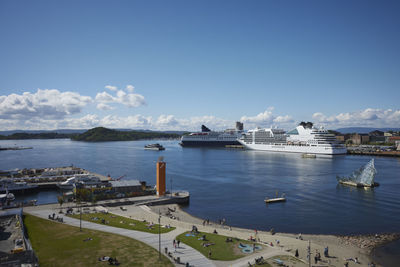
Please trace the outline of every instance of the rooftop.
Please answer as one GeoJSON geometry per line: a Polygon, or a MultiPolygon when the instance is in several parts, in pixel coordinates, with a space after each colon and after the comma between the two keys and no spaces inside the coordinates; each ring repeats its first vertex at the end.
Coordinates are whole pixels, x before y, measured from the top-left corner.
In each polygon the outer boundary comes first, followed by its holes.
{"type": "Polygon", "coordinates": [[[141,186],[141,184],[139,180],[125,180],[121,181],[110,181],[110,182],[113,188],[114,187],[120,187],[137,186],[141,186]]]}

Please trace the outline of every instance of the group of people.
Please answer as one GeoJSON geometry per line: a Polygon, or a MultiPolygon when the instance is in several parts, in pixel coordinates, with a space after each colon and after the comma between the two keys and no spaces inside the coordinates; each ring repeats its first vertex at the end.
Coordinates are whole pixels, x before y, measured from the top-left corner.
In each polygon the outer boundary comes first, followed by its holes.
{"type": "Polygon", "coordinates": [[[176,253],[176,248],[178,247],[179,249],[180,244],[180,240],[175,240],[174,238],[173,242],[173,246],[176,253]]]}
{"type": "Polygon", "coordinates": [[[321,261],[321,255],[318,251],[317,249],[315,256],[314,255],[315,264],[319,263],[317,262],[320,261],[321,261]]]}
{"type": "Polygon", "coordinates": [[[120,264],[115,256],[115,258],[114,258],[107,256],[101,256],[103,257],[99,258],[99,261],[108,261],[109,265],[116,265],[116,266],[120,265],[120,264]]]}
{"type": "Polygon", "coordinates": [[[55,220],[59,222],[63,223],[63,217],[59,217],[58,215],[57,218],[55,213],[52,213],[54,214],[48,216],[48,219],[55,220]]]}
{"type": "Polygon", "coordinates": [[[225,225],[226,223],[226,219],[224,218],[222,219],[220,219],[218,220],[220,225],[225,225]]]}
{"type": "Polygon", "coordinates": [[[195,235],[199,233],[198,229],[194,224],[192,227],[191,233],[195,235]]]}
{"type": "Polygon", "coordinates": [[[360,263],[357,257],[353,258],[348,258],[344,260],[346,261],[344,265],[346,267],[348,267],[348,261],[354,261],[356,263],[360,263]]]}
{"type": "Polygon", "coordinates": [[[211,224],[210,223],[209,219],[207,219],[203,220],[203,224],[202,222],[203,226],[207,225],[211,224]]]}

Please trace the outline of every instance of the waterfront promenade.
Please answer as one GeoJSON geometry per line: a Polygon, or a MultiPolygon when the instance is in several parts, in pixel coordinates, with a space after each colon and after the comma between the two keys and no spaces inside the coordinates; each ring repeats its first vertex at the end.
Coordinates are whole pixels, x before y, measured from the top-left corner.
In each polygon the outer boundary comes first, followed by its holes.
{"type": "MultiPolygon", "coordinates": [[[[161,224],[175,226],[175,230],[161,235],[161,248],[163,253],[166,246],[169,252],[173,252],[174,257],[180,257],[182,263],[189,262],[191,266],[215,266],[219,267],[226,266],[248,266],[248,262],[254,263],[254,259],[261,256],[268,258],[279,255],[294,255],[294,250],[299,249],[300,261],[290,265],[297,266],[308,266],[308,261],[306,255],[308,244],[311,239],[311,256],[312,260],[317,250],[322,253],[325,246],[329,246],[329,251],[332,258],[326,259],[326,263],[333,266],[343,266],[345,259],[358,257],[361,263],[356,265],[351,261],[349,266],[367,266],[370,261],[369,256],[362,250],[349,246],[338,243],[338,238],[331,236],[323,236],[303,235],[303,240],[296,239],[295,235],[285,234],[278,234],[272,235],[267,232],[258,231],[257,236],[263,246],[262,250],[258,252],[234,261],[212,261],[194,249],[182,243],[178,249],[174,253],[173,242],[176,236],[186,231],[190,231],[193,225],[197,226],[199,231],[212,233],[216,228],[219,234],[244,239],[254,236],[254,230],[237,228],[232,228],[215,224],[207,225],[203,226],[201,219],[193,217],[177,208],[172,219],[168,217],[163,213],[169,208],[171,209],[177,207],[176,205],[151,207],[130,205],[132,206],[126,206],[126,212],[117,207],[108,208],[108,211],[115,214],[139,220],[145,220],[156,223],[158,222],[158,211],[162,212],[161,224]],[[276,243],[279,239],[279,245],[276,243]]],[[[126,236],[143,242],[158,250],[158,235],[136,231],[112,227],[105,225],[82,221],[82,227],[126,236]]],[[[52,204],[25,208],[24,212],[47,219],[49,214],[55,213],[59,215],[59,205],[52,204]]],[[[64,223],[79,227],[79,220],[64,216],[64,223]]]]}
{"type": "MultiPolygon", "coordinates": [[[[159,244],[158,235],[137,231],[114,227],[83,221],[82,222],[82,227],[85,228],[100,231],[117,234],[139,240],[158,250],[159,244]]],[[[192,265],[197,266],[215,266],[214,264],[200,253],[185,244],[181,244],[174,256],[176,257],[180,257],[182,262],[188,262],[192,265]]],[[[168,233],[162,234],[161,245],[162,250],[167,246],[169,251],[174,251],[173,245],[173,239],[178,235],[184,232],[186,230],[178,228],[168,233]]],[[[48,207],[41,209],[24,208],[24,212],[46,219],[48,219],[48,215],[53,213],[55,209],[48,207]]],[[[72,226],[79,227],[80,225],[80,220],[66,216],[62,216],[65,223],[72,226]]]]}

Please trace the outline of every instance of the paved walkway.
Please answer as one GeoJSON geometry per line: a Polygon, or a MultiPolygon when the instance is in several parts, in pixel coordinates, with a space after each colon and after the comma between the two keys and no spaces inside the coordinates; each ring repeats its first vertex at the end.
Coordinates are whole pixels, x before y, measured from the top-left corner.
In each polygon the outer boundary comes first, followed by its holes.
{"type": "MultiPolygon", "coordinates": [[[[180,246],[174,253],[173,242],[176,236],[186,231],[186,230],[178,228],[170,232],[161,235],[161,246],[163,253],[166,246],[169,251],[173,253],[174,257],[180,257],[182,263],[189,262],[190,266],[209,266],[211,267],[216,265],[202,254],[196,250],[180,242],[180,246]]],[[[138,240],[158,250],[159,248],[159,236],[155,234],[119,228],[90,222],[82,220],[82,227],[95,230],[117,234],[138,240]]],[[[54,211],[50,209],[35,209],[25,208],[24,212],[43,218],[48,219],[48,215],[54,213],[54,211]]],[[[62,216],[65,224],[79,227],[81,221],[67,216],[62,216]]],[[[184,266],[180,264],[174,264],[177,266],[184,266]]]]}

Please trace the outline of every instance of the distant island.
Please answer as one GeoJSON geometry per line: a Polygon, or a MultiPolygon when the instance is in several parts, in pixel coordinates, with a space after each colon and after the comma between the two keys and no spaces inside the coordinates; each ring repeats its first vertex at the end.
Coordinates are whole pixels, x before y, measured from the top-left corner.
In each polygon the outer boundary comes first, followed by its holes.
{"type": "Polygon", "coordinates": [[[102,127],[96,127],[85,132],[81,134],[78,134],[71,136],[71,140],[80,141],[94,142],[107,141],[130,141],[148,139],[161,139],[165,138],[172,139],[176,139],[180,137],[180,135],[172,133],[156,132],[131,131],[120,131],[106,128],[102,127]]]}
{"type": "Polygon", "coordinates": [[[71,138],[72,135],[73,137],[73,134],[63,134],[55,132],[35,133],[26,133],[23,132],[19,133],[14,133],[10,135],[0,135],[0,140],[14,140],[33,139],[60,139],[71,138]]]}
{"type": "Polygon", "coordinates": [[[103,141],[128,141],[148,139],[178,139],[181,135],[175,133],[157,132],[149,131],[145,131],[123,130],[124,131],[110,129],[102,127],[97,127],[82,133],[59,133],[55,132],[35,133],[14,133],[10,135],[0,135],[0,140],[11,140],[34,139],[63,139],[68,138],[75,141],[100,142],[103,141]]]}

